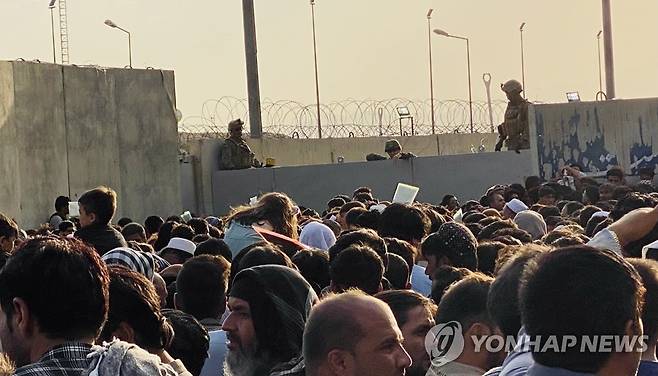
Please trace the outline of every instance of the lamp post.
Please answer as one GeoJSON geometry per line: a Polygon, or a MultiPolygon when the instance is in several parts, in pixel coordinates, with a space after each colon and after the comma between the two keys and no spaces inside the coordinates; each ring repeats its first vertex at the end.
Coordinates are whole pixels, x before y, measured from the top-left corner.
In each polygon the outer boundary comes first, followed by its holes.
{"type": "Polygon", "coordinates": [[[128,31],[120,27],[112,21],[108,19],[103,23],[109,27],[118,29],[124,32],[128,35],[129,53],[129,66],[132,70],[132,54],[131,37],[131,33],[128,31]]]}
{"type": "Polygon", "coordinates": [[[602,86],[602,72],[601,51],[601,36],[603,32],[604,31],[600,30],[597,35],[597,40],[598,56],[598,60],[599,80],[599,93],[603,93],[602,86]]]}
{"type": "Polygon", "coordinates": [[[318,130],[318,136],[321,140],[322,136],[321,113],[320,103],[319,82],[318,70],[317,47],[316,34],[315,17],[315,13],[314,9],[315,5],[315,0],[311,0],[310,3],[311,6],[312,24],[313,44],[314,58],[315,82],[316,96],[317,124],[318,130]]]}
{"type": "Polygon", "coordinates": [[[524,44],[523,35],[524,27],[526,24],[524,21],[520,26],[519,31],[520,29],[520,35],[521,57],[522,79],[523,92],[523,96],[525,100],[527,93],[527,91],[525,83],[525,76],[524,55],[524,44]]]}
{"type": "Polygon", "coordinates": [[[470,43],[468,38],[460,36],[452,35],[445,31],[438,29],[434,29],[434,33],[441,36],[458,39],[466,41],[467,58],[468,76],[469,105],[470,121],[470,129],[471,133],[474,133],[473,115],[472,98],[471,72],[470,55],[470,43]]]}
{"type": "Polygon", "coordinates": [[[431,124],[432,134],[435,134],[435,117],[434,98],[433,75],[432,51],[431,34],[431,16],[434,10],[430,8],[427,14],[428,37],[429,57],[429,71],[430,89],[431,111],[431,124]]]}
{"type": "Polygon", "coordinates": [[[52,41],[53,59],[53,63],[56,64],[56,49],[55,44],[56,46],[55,37],[55,31],[54,14],[55,4],[56,0],[51,0],[48,7],[49,7],[50,11],[51,19],[51,31],[52,41]]]}

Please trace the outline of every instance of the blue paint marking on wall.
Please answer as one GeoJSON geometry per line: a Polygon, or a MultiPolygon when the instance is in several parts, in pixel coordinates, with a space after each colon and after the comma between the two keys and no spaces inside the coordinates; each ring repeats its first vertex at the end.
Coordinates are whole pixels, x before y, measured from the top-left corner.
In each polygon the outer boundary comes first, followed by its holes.
{"type": "Polygon", "coordinates": [[[541,111],[536,111],[537,143],[540,177],[546,180],[558,175],[560,167],[566,164],[579,163],[586,172],[597,171],[605,171],[610,167],[618,165],[618,160],[616,156],[605,148],[605,137],[600,126],[598,111],[595,107],[593,115],[593,122],[588,120],[592,117],[588,110],[585,115],[588,121],[583,122],[581,114],[576,109],[565,126],[564,121],[560,125],[562,137],[556,140],[547,140],[545,134],[546,125],[541,111]],[[585,142],[585,149],[581,150],[579,138],[579,131],[581,127],[586,127],[592,122],[596,128],[596,135],[591,142],[585,142]],[[546,176],[545,165],[550,166],[550,176],[546,176]]]}
{"type": "Polygon", "coordinates": [[[630,172],[634,175],[639,173],[639,169],[643,167],[650,167],[655,169],[656,164],[658,164],[658,155],[654,154],[651,142],[652,140],[647,144],[644,136],[643,119],[638,116],[638,122],[640,137],[640,143],[634,143],[630,150],[630,155],[631,167],[630,172]]]}

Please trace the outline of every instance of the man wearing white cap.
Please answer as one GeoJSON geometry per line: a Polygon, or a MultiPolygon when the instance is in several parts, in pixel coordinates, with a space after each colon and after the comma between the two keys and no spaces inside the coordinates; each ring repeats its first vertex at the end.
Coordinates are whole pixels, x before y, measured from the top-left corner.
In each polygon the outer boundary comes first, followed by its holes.
{"type": "Polygon", "coordinates": [[[503,209],[502,214],[503,218],[508,219],[513,219],[519,213],[528,209],[527,205],[518,199],[512,199],[510,202],[506,203],[503,209]]]}
{"type": "Polygon", "coordinates": [[[172,265],[183,264],[187,260],[193,257],[196,249],[195,243],[189,240],[181,238],[173,237],[169,242],[167,246],[163,248],[159,255],[172,265]]]}

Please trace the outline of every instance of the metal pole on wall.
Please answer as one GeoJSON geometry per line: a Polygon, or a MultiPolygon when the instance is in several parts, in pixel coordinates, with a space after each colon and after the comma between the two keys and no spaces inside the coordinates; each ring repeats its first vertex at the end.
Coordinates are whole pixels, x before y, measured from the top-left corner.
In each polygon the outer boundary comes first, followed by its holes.
{"type": "Polygon", "coordinates": [[[606,82],[606,94],[609,99],[612,99],[616,97],[614,72],[614,58],[613,51],[612,28],[612,21],[610,0],[602,0],[603,25],[604,45],[605,70],[606,82]]]}
{"type": "Polygon", "coordinates": [[[254,4],[253,0],[243,0],[243,17],[246,61],[248,97],[249,105],[249,112],[250,134],[252,138],[262,138],[261,105],[260,100],[257,50],[254,4]]]}
{"type": "Polygon", "coordinates": [[[522,77],[523,97],[526,98],[527,92],[525,81],[525,75],[524,54],[524,44],[523,35],[524,27],[527,23],[523,22],[520,27],[520,31],[521,51],[521,59],[522,77]]]}
{"type": "Polygon", "coordinates": [[[429,71],[430,83],[431,117],[431,124],[432,134],[435,134],[435,117],[434,98],[433,75],[432,51],[431,34],[431,16],[434,9],[429,9],[427,14],[428,34],[429,59],[429,71]]]}
{"type": "Polygon", "coordinates": [[[315,4],[315,0],[310,0],[312,17],[313,41],[314,57],[315,79],[316,96],[317,118],[318,136],[321,140],[322,136],[321,114],[320,101],[319,83],[318,70],[317,46],[316,37],[315,14],[314,10],[315,4]]]}
{"type": "Polygon", "coordinates": [[[601,35],[604,31],[600,30],[597,35],[597,39],[598,59],[599,79],[599,93],[603,92],[602,81],[602,70],[601,51],[601,45],[600,41],[601,39],[601,35]]]}
{"type": "Polygon", "coordinates": [[[471,74],[470,51],[470,43],[468,38],[462,38],[462,39],[466,40],[467,50],[467,57],[468,75],[469,97],[469,102],[470,122],[470,132],[474,134],[473,111],[472,93],[471,74]]]}

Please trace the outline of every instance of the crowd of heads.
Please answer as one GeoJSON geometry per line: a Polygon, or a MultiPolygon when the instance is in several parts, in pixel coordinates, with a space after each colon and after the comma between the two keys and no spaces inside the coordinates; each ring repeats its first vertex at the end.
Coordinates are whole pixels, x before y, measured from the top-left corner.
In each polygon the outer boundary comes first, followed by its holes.
{"type": "Polygon", "coordinates": [[[532,351],[533,362],[539,366],[587,373],[634,374],[641,356],[654,352],[658,338],[658,262],[653,260],[658,254],[658,215],[653,214],[658,198],[652,184],[653,171],[640,169],[642,182],[631,186],[621,168],[611,169],[600,184],[571,165],[560,178],[547,182],[531,176],[523,184],[497,185],[487,189],[479,200],[459,201],[458,195],[446,195],[440,203],[391,203],[365,187],[329,198],[325,208],[305,208],[283,193],[269,193],[219,216],[151,216],[139,222],[127,217],[113,221],[117,208],[117,194],[107,186],[93,189],[79,197],[79,215],[69,215],[67,197],[58,197],[49,224],[28,231],[0,213],[0,241],[2,268],[0,275],[0,339],[2,350],[18,369],[40,362],[49,345],[68,343],[103,344],[118,340],[138,347],[166,362],[178,358],[192,375],[400,375],[451,374],[433,362],[425,339],[435,324],[459,323],[465,346],[453,363],[479,374],[500,367],[511,349],[479,350],[475,338],[498,335],[515,337],[648,335],[646,352],[583,352],[575,347],[562,351],[532,351]]]}

